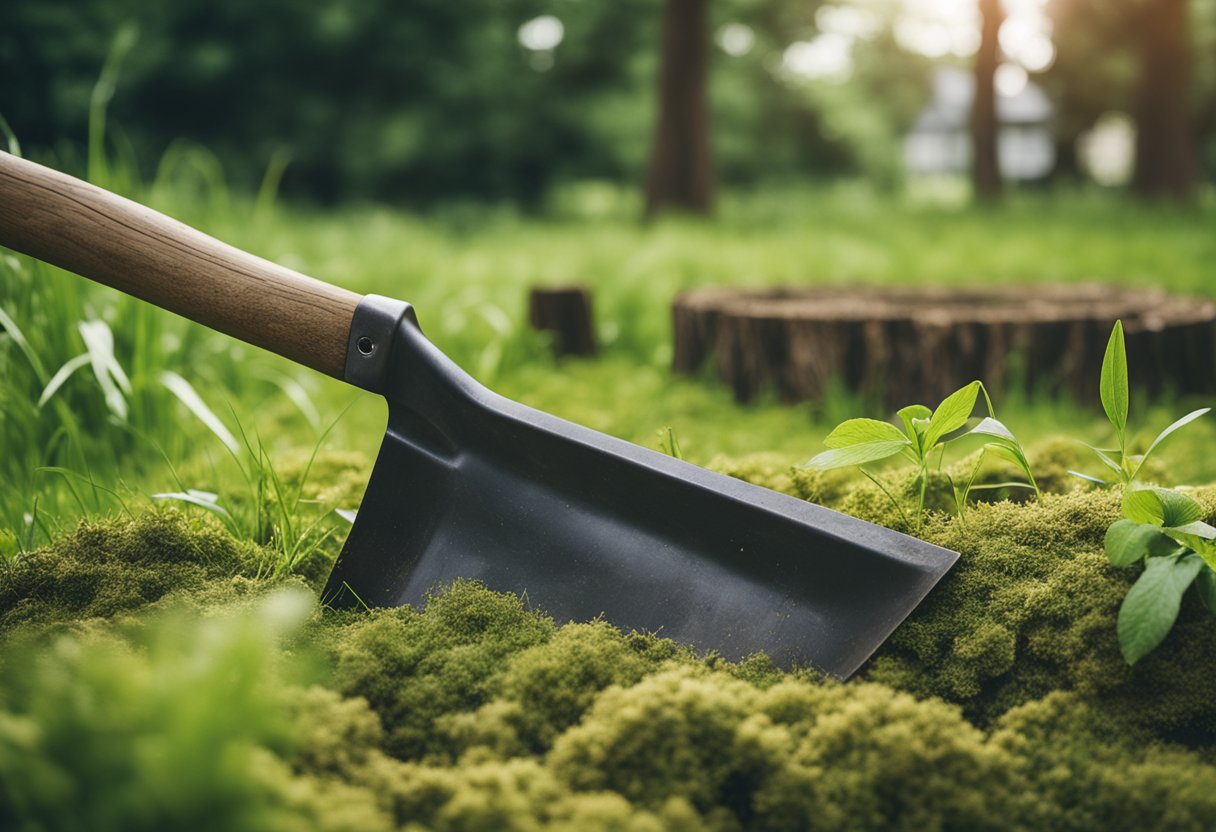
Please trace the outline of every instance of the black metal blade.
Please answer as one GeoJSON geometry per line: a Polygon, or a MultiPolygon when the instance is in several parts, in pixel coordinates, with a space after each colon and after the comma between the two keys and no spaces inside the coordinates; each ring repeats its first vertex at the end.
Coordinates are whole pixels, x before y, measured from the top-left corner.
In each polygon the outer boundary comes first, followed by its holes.
{"type": "MultiPolygon", "coordinates": [[[[365,498],[325,592],[329,604],[384,606],[420,603],[430,589],[458,578],[482,579],[492,589],[522,593],[558,619],[586,620],[601,614],[619,627],[653,631],[736,659],[761,649],[780,664],[807,663],[837,678],[850,676],[917,605],[955,561],[957,554],[896,532],[709,471],[568,422],[499,397],[474,382],[425,339],[410,317],[397,316],[389,357],[381,334],[371,361],[390,406],[389,425],[365,498]]],[[[352,380],[371,387],[371,372],[352,380]]]]}

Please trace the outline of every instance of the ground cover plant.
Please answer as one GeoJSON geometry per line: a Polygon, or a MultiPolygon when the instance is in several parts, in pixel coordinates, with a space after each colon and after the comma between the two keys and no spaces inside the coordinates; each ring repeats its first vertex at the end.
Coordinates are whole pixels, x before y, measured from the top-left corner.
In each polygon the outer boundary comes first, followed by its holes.
{"type": "MultiPolygon", "coordinates": [[[[902,206],[848,189],[728,202],[719,228],[673,221],[642,229],[620,215],[573,211],[543,221],[500,213],[421,218],[365,207],[340,217],[296,209],[254,212],[182,161],[151,195],[175,213],[245,247],[338,283],[415,300],[428,335],[479,378],[526,402],[738,477],[917,535],[961,553],[960,563],[850,684],[827,683],[809,669],[779,670],[760,655],[734,664],[649,634],[623,633],[601,621],[555,622],[525,600],[464,582],[438,591],[424,609],[325,611],[316,597],[366,480],[384,420],[374,400],[22,257],[0,260],[0,442],[0,552],[0,828],[25,829],[247,829],[975,829],[1212,828],[1216,823],[1216,707],[1208,693],[1216,652],[1204,591],[1182,592],[1167,635],[1130,665],[1120,640],[1120,612],[1145,571],[1113,565],[1144,541],[1146,562],[1186,558],[1153,538],[1216,519],[1216,490],[1152,491],[1161,508],[1132,505],[1130,544],[1108,538],[1128,509],[1118,492],[1072,476],[1091,452],[1060,433],[1117,445],[1142,485],[1211,482],[1212,426],[1199,418],[1162,448],[1124,422],[1103,427],[1083,403],[1001,400],[1001,416],[1042,496],[1002,486],[1023,474],[1021,462],[982,447],[1010,441],[991,429],[943,463],[939,441],[966,427],[951,407],[908,411],[898,442],[918,451],[913,473],[884,468],[881,487],[853,471],[794,468],[834,424],[867,411],[844,393],[812,406],[738,408],[714,385],[667,378],[665,318],[670,293],[699,281],[844,279],[969,281],[977,273],[1087,280],[1097,273],[1148,279],[1169,259],[1177,289],[1197,289],[1213,243],[1200,231],[1210,209],[1140,223],[1125,207],[1083,194],[1053,204],[1029,196],[982,216],[940,206],[902,206]],[[607,355],[597,362],[553,362],[522,324],[523,290],[530,281],[575,276],[595,286],[607,355]],[[1070,249],[1045,267],[1026,240],[1070,249]]],[[[1142,426],[1169,425],[1179,403],[1143,401],[1124,391],[1142,426]]]]}

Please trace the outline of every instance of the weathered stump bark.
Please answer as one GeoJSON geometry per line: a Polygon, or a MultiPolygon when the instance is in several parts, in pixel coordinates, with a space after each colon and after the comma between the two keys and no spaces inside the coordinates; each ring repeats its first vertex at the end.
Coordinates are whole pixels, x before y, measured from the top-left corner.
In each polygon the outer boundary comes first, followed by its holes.
{"type": "Polygon", "coordinates": [[[557,287],[534,287],[529,292],[529,314],[532,327],[552,334],[554,352],[558,355],[594,356],[597,350],[593,324],[590,292],[586,287],[572,285],[557,287]]]}
{"type": "Polygon", "coordinates": [[[1216,302],[1172,296],[1158,290],[1093,284],[972,289],[940,288],[818,287],[754,289],[714,288],[687,291],[674,302],[674,370],[692,374],[710,361],[741,402],[772,389],[783,401],[818,400],[833,385],[842,385],[890,408],[918,401],[932,405],[965,383],[978,378],[995,391],[1020,390],[1070,395],[1083,402],[1097,402],[1100,367],[1113,321],[1123,319],[1132,388],[1193,394],[1216,393],[1216,302]]]}

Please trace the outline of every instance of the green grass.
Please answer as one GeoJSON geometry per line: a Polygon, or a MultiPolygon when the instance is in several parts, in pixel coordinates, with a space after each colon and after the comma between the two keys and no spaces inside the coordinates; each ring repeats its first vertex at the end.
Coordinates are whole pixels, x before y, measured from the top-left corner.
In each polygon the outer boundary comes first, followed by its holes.
{"type": "MultiPolygon", "coordinates": [[[[1084,404],[1010,397],[995,402],[1000,416],[1025,442],[1047,496],[1042,502],[978,504],[963,523],[942,509],[949,497],[935,478],[924,536],[964,557],[853,684],[819,685],[809,673],[782,674],[760,655],[736,665],[651,636],[621,633],[604,622],[557,624],[519,598],[460,583],[421,609],[321,614],[311,605],[347,526],[334,509],[355,509],[385,424],[383,401],[39,263],[4,254],[0,275],[0,554],[40,547],[0,566],[0,827],[73,828],[83,811],[98,829],[167,827],[254,829],[530,828],[567,829],[1042,828],[1210,828],[1216,814],[1210,786],[1216,715],[1204,685],[1215,663],[1210,618],[1190,599],[1173,634],[1135,669],[1118,656],[1114,615],[1132,577],[1109,567],[1100,542],[1117,509],[1116,495],[1088,489],[1063,471],[1085,463],[1084,448],[1048,439],[1063,434],[1104,446],[1114,439],[1096,400],[1084,404]],[[80,367],[39,407],[56,371],[83,354],[80,367]],[[113,357],[105,350],[99,320],[113,332],[113,357]]],[[[717,222],[635,223],[630,196],[588,188],[563,194],[544,219],[479,207],[422,218],[371,206],[326,212],[233,198],[207,154],[181,147],[143,195],[163,209],[242,247],[355,290],[411,299],[429,336],[481,381],[522,402],[654,448],[670,425],[686,459],[896,528],[902,521],[878,489],[847,475],[789,471],[821,449],[823,435],[845,417],[875,414],[847,393],[788,408],[764,398],[743,408],[714,380],[669,375],[668,303],[684,287],[718,282],[1088,280],[1098,277],[1200,292],[1213,249],[1210,209],[1148,211],[1099,194],[1025,195],[989,212],[876,197],[852,186],[727,199],[717,222]],[[528,285],[573,278],[593,286],[604,355],[596,360],[555,362],[524,323],[528,285]]],[[[1201,419],[1163,451],[1171,483],[1216,480],[1216,419],[1201,419]]],[[[1132,392],[1131,450],[1140,449],[1186,405],[1132,392]]],[[[1194,492],[1211,518],[1216,490],[1194,492]]]]}
{"type": "MultiPolygon", "coordinates": [[[[546,217],[526,217],[503,207],[464,206],[421,217],[373,205],[325,211],[272,204],[273,186],[253,201],[228,194],[214,156],[182,144],[166,155],[153,182],[142,188],[111,163],[105,175],[135,196],[240,247],[353,290],[394,296],[413,301],[428,337],[477,378],[512,398],[653,448],[660,428],[671,424],[688,459],[702,464],[721,453],[775,452],[798,464],[820,450],[820,439],[834,423],[866,410],[845,393],[790,409],[765,400],[742,409],[712,380],[670,377],[669,302],[683,288],[716,283],[955,283],[1103,279],[1211,294],[1204,272],[1216,254],[1212,205],[1188,209],[1138,206],[1104,193],[1020,194],[994,210],[878,195],[857,184],[725,197],[716,222],[671,220],[645,226],[637,221],[635,195],[598,186],[572,187],[556,196],[546,217]],[[526,323],[526,292],[532,284],[573,280],[592,286],[603,357],[591,362],[554,362],[526,323]]],[[[0,333],[0,472],[8,486],[0,494],[0,544],[12,550],[43,542],[81,514],[139,509],[153,493],[200,491],[217,493],[221,507],[259,506],[258,488],[276,495],[266,461],[315,448],[327,426],[337,420],[325,447],[374,456],[384,421],[384,405],[367,395],[26,257],[0,257],[0,307],[14,324],[0,333]],[[86,350],[79,323],[105,320],[114,334],[114,359],[130,382],[130,392],[100,383],[91,363],[78,369],[41,408],[37,401],[56,370],[86,350]],[[234,456],[200,414],[164,385],[166,371],[183,377],[231,437],[247,434],[234,456]],[[249,482],[248,465],[262,472],[249,482]]],[[[1002,419],[1029,441],[1064,429],[1092,442],[1106,439],[1095,412],[1066,402],[997,401],[1002,419]]],[[[1212,440],[1206,424],[1190,434],[1179,454],[1180,477],[1212,480],[1216,467],[1192,450],[1212,440]]],[[[1140,403],[1146,429],[1165,426],[1172,403],[1140,403]]],[[[282,529],[267,531],[255,507],[243,522],[263,540],[290,536],[282,529]]],[[[280,517],[299,508],[298,500],[283,499],[280,517]]]]}

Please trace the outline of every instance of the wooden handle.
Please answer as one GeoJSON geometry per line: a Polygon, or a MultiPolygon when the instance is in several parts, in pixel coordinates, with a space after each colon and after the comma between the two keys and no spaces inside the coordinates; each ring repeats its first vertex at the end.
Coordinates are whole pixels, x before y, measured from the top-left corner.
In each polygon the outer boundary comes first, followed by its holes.
{"type": "Polygon", "coordinates": [[[239,250],[146,207],[45,167],[0,151],[0,244],[102,283],[339,379],[343,378],[350,327],[360,296],[239,250]]]}

